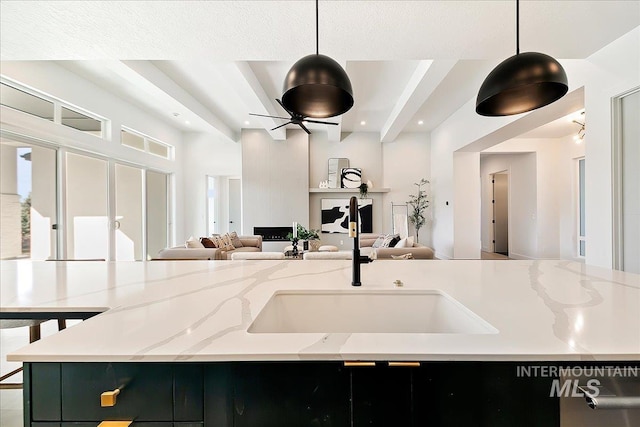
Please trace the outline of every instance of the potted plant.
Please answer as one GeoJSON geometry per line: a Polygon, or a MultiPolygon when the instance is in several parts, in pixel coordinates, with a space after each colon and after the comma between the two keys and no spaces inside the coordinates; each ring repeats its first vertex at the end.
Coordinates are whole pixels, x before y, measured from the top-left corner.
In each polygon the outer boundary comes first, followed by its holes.
{"type": "Polygon", "coordinates": [[[429,204],[426,193],[422,188],[422,186],[429,183],[429,181],[423,178],[419,183],[414,183],[417,187],[417,194],[413,195],[409,195],[410,200],[406,203],[410,206],[409,219],[414,226],[416,231],[416,242],[419,242],[419,229],[423,227],[426,221],[424,213],[429,204]]]}
{"type": "MultiPolygon", "coordinates": [[[[307,229],[303,226],[298,223],[297,226],[297,234],[296,239],[302,243],[305,250],[309,249],[312,251],[317,251],[320,245],[319,230],[307,229]]],[[[293,233],[287,233],[287,239],[293,241],[294,239],[293,233]]]]}
{"type": "Polygon", "coordinates": [[[360,196],[360,198],[364,198],[367,196],[368,192],[368,185],[367,183],[363,183],[357,188],[359,188],[360,196]]]}

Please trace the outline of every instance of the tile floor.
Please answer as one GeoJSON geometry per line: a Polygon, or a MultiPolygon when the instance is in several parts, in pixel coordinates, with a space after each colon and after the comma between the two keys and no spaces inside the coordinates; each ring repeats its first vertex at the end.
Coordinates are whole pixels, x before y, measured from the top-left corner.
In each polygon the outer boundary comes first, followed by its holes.
{"type": "MultiPolygon", "coordinates": [[[[3,374],[11,371],[19,367],[20,363],[6,361],[6,354],[29,344],[29,334],[27,326],[22,328],[4,329],[0,329],[0,371],[3,374]]],[[[0,390],[0,426],[5,427],[19,427],[23,426],[23,410],[22,389],[16,390],[0,390]]],[[[42,324],[42,337],[58,332],[56,321],[49,321],[42,324]]],[[[22,382],[22,374],[19,373],[8,380],[10,382],[22,382]]],[[[68,328],[80,321],[67,321],[68,328]]]]}

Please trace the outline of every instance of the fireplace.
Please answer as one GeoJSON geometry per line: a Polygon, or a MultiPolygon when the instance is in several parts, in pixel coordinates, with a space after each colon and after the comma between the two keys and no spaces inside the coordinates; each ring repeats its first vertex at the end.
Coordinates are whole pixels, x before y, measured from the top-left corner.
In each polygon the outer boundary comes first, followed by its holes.
{"type": "Polygon", "coordinates": [[[253,232],[254,235],[261,235],[264,242],[271,242],[288,241],[287,234],[292,233],[294,229],[291,227],[254,227],[253,232]]]}

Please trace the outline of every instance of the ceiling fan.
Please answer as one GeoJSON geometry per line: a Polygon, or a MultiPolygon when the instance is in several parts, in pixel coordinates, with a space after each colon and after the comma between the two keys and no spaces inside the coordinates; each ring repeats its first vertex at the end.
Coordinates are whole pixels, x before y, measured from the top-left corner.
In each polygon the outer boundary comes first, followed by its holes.
{"type": "Polygon", "coordinates": [[[320,124],[335,125],[339,124],[335,122],[320,121],[316,120],[310,120],[305,116],[301,114],[293,112],[286,108],[283,104],[280,99],[275,99],[278,103],[290,116],[289,118],[285,117],[266,115],[257,114],[253,113],[249,113],[249,115],[261,117],[265,117],[285,120],[289,121],[270,130],[275,130],[289,124],[299,125],[307,134],[312,134],[309,130],[304,124],[303,122],[320,124]]]}

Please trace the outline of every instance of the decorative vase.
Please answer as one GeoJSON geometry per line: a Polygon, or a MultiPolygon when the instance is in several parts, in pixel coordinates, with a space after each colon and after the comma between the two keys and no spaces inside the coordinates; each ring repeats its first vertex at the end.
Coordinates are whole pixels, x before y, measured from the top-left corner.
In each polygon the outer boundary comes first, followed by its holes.
{"type": "Polygon", "coordinates": [[[321,246],[321,242],[320,239],[312,239],[308,241],[309,245],[309,250],[312,252],[316,252],[318,251],[320,246],[321,246]]]}

